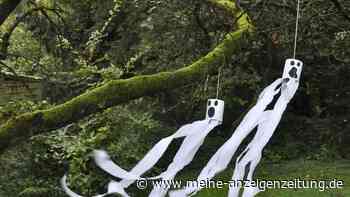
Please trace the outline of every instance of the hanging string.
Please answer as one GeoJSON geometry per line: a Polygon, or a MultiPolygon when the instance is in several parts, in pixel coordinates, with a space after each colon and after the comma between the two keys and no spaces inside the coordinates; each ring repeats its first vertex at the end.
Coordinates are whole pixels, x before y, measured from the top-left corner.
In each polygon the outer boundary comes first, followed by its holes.
{"type": "Polygon", "coordinates": [[[296,22],[295,31],[294,46],[293,58],[295,59],[296,57],[297,44],[298,34],[299,23],[300,11],[300,0],[298,0],[297,5],[297,15],[296,22]]]}
{"type": "Polygon", "coordinates": [[[221,67],[219,67],[218,72],[217,87],[216,99],[218,99],[219,98],[220,84],[221,71],[221,67]]]}
{"type": "Polygon", "coordinates": [[[208,74],[206,77],[206,79],[204,85],[204,93],[206,93],[208,88],[209,76],[208,74]]]}
{"type": "Polygon", "coordinates": [[[218,68],[218,73],[217,86],[216,99],[220,98],[219,97],[220,90],[221,88],[220,89],[221,83],[220,85],[221,80],[220,82],[221,78],[221,74],[222,68],[228,65],[227,58],[225,54],[223,54],[224,58],[223,56],[223,65],[218,68]]]}

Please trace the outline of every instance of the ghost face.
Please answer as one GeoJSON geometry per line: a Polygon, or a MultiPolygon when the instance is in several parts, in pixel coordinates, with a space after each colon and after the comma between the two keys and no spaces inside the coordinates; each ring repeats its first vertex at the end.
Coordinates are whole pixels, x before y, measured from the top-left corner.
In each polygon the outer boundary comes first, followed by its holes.
{"type": "Polygon", "coordinates": [[[303,66],[303,62],[299,61],[301,60],[293,59],[287,59],[285,63],[284,71],[283,74],[283,78],[284,82],[288,82],[291,81],[295,83],[298,83],[300,79],[301,74],[303,66]]]}
{"type": "Polygon", "coordinates": [[[299,61],[301,60],[293,59],[287,59],[285,63],[284,72],[283,71],[283,76],[282,94],[284,98],[288,101],[293,97],[295,93],[298,88],[301,75],[303,66],[303,62],[299,61]]]}
{"type": "Polygon", "coordinates": [[[224,105],[224,101],[217,99],[209,99],[207,105],[206,119],[212,120],[216,120],[221,122],[223,121],[224,105]]]}

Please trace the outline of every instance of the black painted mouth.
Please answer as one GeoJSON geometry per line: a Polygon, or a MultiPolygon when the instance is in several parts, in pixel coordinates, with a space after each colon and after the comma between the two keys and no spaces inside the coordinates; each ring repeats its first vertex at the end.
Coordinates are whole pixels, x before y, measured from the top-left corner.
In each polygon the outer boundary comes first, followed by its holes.
{"type": "Polygon", "coordinates": [[[208,117],[211,118],[215,115],[215,108],[214,107],[210,107],[208,110],[208,117]]]}
{"type": "Polygon", "coordinates": [[[293,78],[297,79],[298,75],[297,74],[297,68],[293,67],[289,72],[289,76],[293,78]]]}

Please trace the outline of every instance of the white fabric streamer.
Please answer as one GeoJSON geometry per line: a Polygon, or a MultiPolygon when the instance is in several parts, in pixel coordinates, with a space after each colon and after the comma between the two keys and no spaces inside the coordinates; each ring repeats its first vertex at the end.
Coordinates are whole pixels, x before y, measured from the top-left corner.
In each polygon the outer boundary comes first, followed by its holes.
{"type": "Polygon", "coordinates": [[[113,162],[110,157],[105,151],[101,150],[94,150],[93,152],[93,156],[96,164],[102,169],[113,176],[118,177],[116,178],[131,179],[140,179],[140,177],[131,173],[128,172],[120,167],[114,163],[113,162]]]}
{"type": "MultiPolygon", "coordinates": [[[[193,159],[198,150],[203,143],[205,138],[213,128],[220,124],[217,120],[210,120],[208,127],[204,130],[193,134],[193,135],[186,137],[181,146],[177,152],[172,163],[168,167],[166,171],[162,173],[158,176],[153,178],[160,178],[163,180],[168,181],[173,180],[177,173],[190,163],[193,159]]],[[[167,194],[168,188],[169,190],[168,184],[165,184],[160,186],[154,187],[149,196],[150,197],[163,197],[167,194]]]]}
{"type": "Polygon", "coordinates": [[[67,184],[66,180],[67,182],[67,175],[64,175],[61,179],[61,185],[64,191],[68,196],[73,197],[83,197],[79,195],[74,192],[69,188],[68,188],[67,184]]]}
{"type": "MultiPolygon", "coordinates": [[[[95,197],[103,197],[112,194],[116,194],[114,193],[119,192],[123,189],[121,189],[119,184],[115,184],[114,182],[110,182],[108,185],[108,189],[107,193],[94,196],[95,197]]],[[[64,191],[68,196],[73,197],[82,197],[84,196],[79,195],[74,192],[69,188],[68,189],[67,182],[67,175],[64,175],[61,180],[61,185],[64,191]]],[[[121,193],[122,196],[127,196],[129,195],[125,193],[121,193]]]]}

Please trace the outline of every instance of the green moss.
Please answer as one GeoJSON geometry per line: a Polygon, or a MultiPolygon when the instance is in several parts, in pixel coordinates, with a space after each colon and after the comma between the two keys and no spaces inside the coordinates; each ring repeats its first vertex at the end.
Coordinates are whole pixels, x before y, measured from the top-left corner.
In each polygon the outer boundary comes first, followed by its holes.
{"type": "Polygon", "coordinates": [[[234,13],[238,11],[238,9],[235,4],[235,2],[228,0],[207,0],[210,2],[216,5],[217,6],[222,8],[226,10],[231,13],[234,13]]]}

